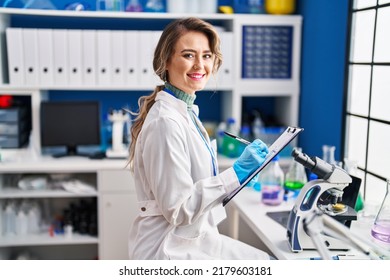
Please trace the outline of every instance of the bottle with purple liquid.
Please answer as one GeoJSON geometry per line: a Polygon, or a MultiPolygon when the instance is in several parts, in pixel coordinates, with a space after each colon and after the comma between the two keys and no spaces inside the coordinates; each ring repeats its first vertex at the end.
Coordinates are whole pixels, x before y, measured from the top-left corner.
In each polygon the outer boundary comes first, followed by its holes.
{"type": "Polygon", "coordinates": [[[263,204],[275,206],[281,204],[283,200],[284,194],[284,187],[283,189],[284,181],[284,173],[279,164],[279,155],[276,155],[273,159],[269,164],[262,172],[264,174],[260,174],[259,180],[261,184],[261,200],[263,204]]]}
{"type": "Polygon", "coordinates": [[[390,179],[387,179],[386,190],[385,196],[382,203],[374,222],[374,223],[371,230],[371,235],[377,240],[381,242],[385,246],[390,248],[390,198],[389,194],[390,184],[390,179]]]}

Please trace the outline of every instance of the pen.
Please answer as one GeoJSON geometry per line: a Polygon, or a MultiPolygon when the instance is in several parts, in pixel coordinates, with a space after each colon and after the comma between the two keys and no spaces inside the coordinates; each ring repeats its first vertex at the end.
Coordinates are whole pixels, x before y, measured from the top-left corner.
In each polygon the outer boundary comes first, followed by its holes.
{"type": "Polygon", "coordinates": [[[238,136],[237,136],[225,131],[224,133],[230,137],[231,137],[242,143],[246,145],[250,145],[248,144],[252,143],[248,141],[238,136]]]}
{"type": "MultiPolygon", "coordinates": [[[[337,255],[331,256],[332,260],[351,260],[353,259],[358,260],[362,260],[367,259],[366,257],[362,256],[350,255],[341,254],[337,255]]],[[[324,258],[320,257],[311,257],[309,258],[305,258],[303,259],[310,260],[321,260],[324,258]]]]}

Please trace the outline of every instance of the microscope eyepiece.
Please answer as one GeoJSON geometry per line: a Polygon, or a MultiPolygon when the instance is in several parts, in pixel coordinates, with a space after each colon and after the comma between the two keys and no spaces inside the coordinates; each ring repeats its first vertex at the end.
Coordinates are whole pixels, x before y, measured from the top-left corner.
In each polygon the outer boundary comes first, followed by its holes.
{"type": "Polygon", "coordinates": [[[325,179],[329,178],[329,177],[333,171],[334,167],[330,164],[317,157],[310,157],[307,155],[299,151],[298,149],[294,148],[291,154],[291,155],[294,159],[296,161],[314,173],[320,178],[325,179]]]}

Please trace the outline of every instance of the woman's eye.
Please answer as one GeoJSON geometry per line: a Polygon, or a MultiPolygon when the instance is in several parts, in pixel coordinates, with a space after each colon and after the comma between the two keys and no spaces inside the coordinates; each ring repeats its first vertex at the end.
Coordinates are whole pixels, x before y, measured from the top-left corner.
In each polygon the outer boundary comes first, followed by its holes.
{"type": "Polygon", "coordinates": [[[208,59],[212,58],[212,55],[211,54],[207,54],[203,56],[205,57],[204,58],[208,59]]]}
{"type": "Polygon", "coordinates": [[[193,58],[194,57],[193,54],[189,53],[190,54],[184,54],[184,57],[187,58],[193,58]]]}

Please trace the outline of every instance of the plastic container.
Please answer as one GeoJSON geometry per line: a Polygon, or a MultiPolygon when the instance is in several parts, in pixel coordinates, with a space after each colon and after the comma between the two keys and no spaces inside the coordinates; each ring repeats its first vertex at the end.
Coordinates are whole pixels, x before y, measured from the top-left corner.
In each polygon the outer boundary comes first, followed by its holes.
{"type": "Polygon", "coordinates": [[[143,10],[142,6],[140,2],[140,0],[130,0],[127,5],[125,9],[126,12],[142,12],[143,10]]]}
{"type": "MultiPolygon", "coordinates": [[[[217,13],[218,3],[218,1],[216,0],[198,0],[198,7],[199,13],[203,13],[208,14],[217,13]]],[[[195,0],[194,2],[196,2],[195,0]]]]}
{"type": "Polygon", "coordinates": [[[265,9],[267,13],[272,14],[290,14],[294,13],[295,9],[295,0],[265,0],[265,9]]]}
{"type": "Polygon", "coordinates": [[[279,156],[277,155],[269,164],[265,169],[260,176],[261,190],[261,199],[263,204],[276,206],[283,202],[284,194],[284,190],[283,186],[284,182],[284,174],[279,164],[279,156]]]}
{"type": "Polygon", "coordinates": [[[261,14],[264,13],[264,0],[234,0],[233,6],[234,8],[234,13],[257,14],[261,14]]]}
{"type": "MultiPolygon", "coordinates": [[[[263,121],[262,120],[259,112],[258,111],[254,111],[254,115],[255,117],[252,124],[252,133],[254,138],[257,139],[262,139],[262,132],[264,125],[263,121]]],[[[266,144],[268,144],[267,142],[266,144]]]]}
{"type": "Polygon", "coordinates": [[[122,0],[97,0],[96,3],[96,10],[99,11],[124,11],[124,1],[122,0]]]}
{"type": "Polygon", "coordinates": [[[223,143],[225,135],[224,131],[226,131],[227,125],[225,122],[222,122],[218,124],[216,131],[215,136],[217,143],[217,149],[218,153],[224,154],[223,153],[223,143]]]}
{"type": "Polygon", "coordinates": [[[16,220],[16,211],[14,202],[10,201],[8,201],[7,205],[4,211],[3,218],[4,216],[4,221],[3,223],[4,227],[3,232],[4,236],[12,236],[16,234],[16,226],[15,228],[16,220]]]}
{"type": "MultiPolygon", "coordinates": [[[[224,135],[222,147],[223,153],[226,156],[231,158],[235,158],[239,156],[240,154],[240,142],[233,138],[226,135],[224,135]]],[[[239,134],[239,130],[237,126],[236,122],[234,118],[230,118],[227,120],[227,124],[226,131],[232,134],[237,135],[239,134]]]]}
{"type": "Polygon", "coordinates": [[[197,3],[196,1],[178,0],[167,0],[166,2],[167,8],[167,12],[170,13],[187,13],[191,12],[196,13],[199,11],[195,10],[197,11],[193,10],[196,9],[197,3]]]}
{"type": "Polygon", "coordinates": [[[162,0],[148,0],[146,4],[145,3],[145,7],[144,11],[147,12],[157,12],[161,13],[166,11],[165,10],[164,4],[162,0]]]}

